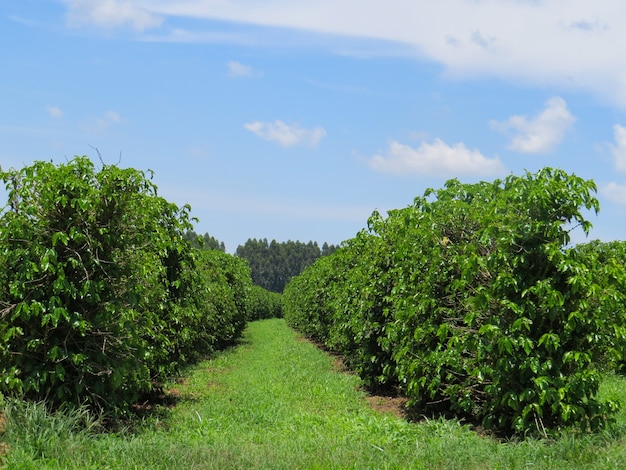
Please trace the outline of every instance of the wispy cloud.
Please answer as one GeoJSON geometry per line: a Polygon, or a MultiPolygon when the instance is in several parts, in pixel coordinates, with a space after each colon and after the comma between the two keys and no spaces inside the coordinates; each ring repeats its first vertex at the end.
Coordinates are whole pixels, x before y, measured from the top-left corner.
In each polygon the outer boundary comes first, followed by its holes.
{"type": "Polygon", "coordinates": [[[608,31],[608,24],[604,21],[596,20],[587,20],[583,19],[581,20],[575,20],[570,23],[570,28],[586,32],[603,31],[608,31]]]}
{"type": "Polygon", "coordinates": [[[614,103],[626,107],[626,60],[617,54],[616,45],[626,42],[626,19],[621,2],[613,0],[568,0],[566,9],[559,1],[483,1],[449,0],[441,1],[389,0],[383,3],[370,0],[319,0],[315,2],[274,0],[255,2],[244,0],[215,1],[209,0],[166,1],[160,0],[145,0],[131,3],[143,7],[130,7],[130,0],[66,1],[74,12],[97,20],[99,24],[115,23],[108,14],[96,14],[94,5],[115,5],[123,14],[121,18],[135,18],[136,29],[145,29],[165,18],[187,18],[226,21],[234,25],[251,25],[279,28],[285,31],[303,31],[325,34],[317,36],[320,44],[334,48],[345,38],[358,38],[407,46],[403,51],[438,63],[455,76],[489,76],[528,82],[558,84],[591,90],[614,103]]]}
{"type": "Polygon", "coordinates": [[[93,25],[106,28],[116,28],[122,26],[129,26],[136,31],[142,31],[159,26],[163,23],[163,19],[160,15],[152,13],[148,10],[135,5],[137,2],[126,1],[122,0],[63,0],[67,7],[67,21],[69,26],[74,27],[93,25]]]}
{"type": "Polygon", "coordinates": [[[121,117],[118,112],[112,111],[107,111],[102,118],[97,119],[97,122],[100,128],[104,130],[114,124],[120,123],[122,121],[121,117]]]}
{"type": "Polygon", "coordinates": [[[304,79],[305,83],[318,88],[341,92],[354,93],[365,94],[369,94],[370,90],[366,87],[349,85],[344,85],[322,82],[317,80],[311,79],[304,79]]]}
{"type": "Polygon", "coordinates": [[[18,126],[0,124],[0,134],[13,134],[31,136],[51,136],[58,135],[58,132],[56,130],[45,128],[38,128],[18,126]]]}
{"type": "Polygon", "coordinates": [[[566,131],[570,129],[575,121],[575,117],[570,112],[565,101],[559,97],[552,97],[546,102],[545,109],[534,117],[530,118],[516,114],[503,122],[491,121],[492,128],[505,133],[511,131],[515,133],[508,148],[523,153],[548,153],[563,140],[566,131]]]}
{"type": "MultiPolygon", "coordinates": [[[[615,144],[610,144],[610,146],[615,169],[617,172],[626,173],[626,127],[617,124],[613,126],[615,144]]],[[[609,200],[616,203],[626,205],[626,186],[615,182],[610,182],[602,187],[601,193],[609,200]]]]}
{"type": "Polygon", "coordinates": [[[626,127],[618,124],[613,126],[614,134],[615,144],[611,146],[612,153],[614,161],[615,169],[620,172],[626,172],[626,127]]]}
{"type": "Polygon", "coordinates": [[[105,132],[114,125],[122,123],[123,119],[120,114],[114,111],[108,111],[102,116],[97,118],[89,125],[84,126],[82,130],[93,132],[105,132]]]}
{"type": "Polygon", "coordinates": [[[253,133],[264,140],[276,142],[284,147],[290,147],[298,145],[304,145],[315,148],[326,135],[326,131],[321,127],[316,127],[312,129],[305,129],[296,124],[289,125],[280,120],[272,122],[265,122],[257,121],[250,123],[244,124],[244,128],[253,133]]]}
{"type": "Polygon", "coordinates": [[[496,40],[497,38],[489,36],[490,37],[486,36],[478,30],[475,30],[470,36],[472,42],[477,45],[484,49],[490,48],[496,40]]]}
{"type": "Polygon", "coordinates": [[[477,150],[470,150],[462,142],[451,146],[439,139],[435,139],[432,144],[423,142],[417,149],[395,141],[390,142],[386,155],[377,155],[367,160],[369,167],[376,171],[400,175],[439,176],[448,177],[466,175],[485,176],[502,174],[506,170],[498,158],[487,158],[477,150]]]}
{"type": "Polygon", "coordinates": [[[345,204],[328,204],[311,201],[288,199],[282,198],[278,199],[264,196],[251,196],[236,192],[213,190],[204,188],[161,186],[159,192],[173,200],[188,202],[195,209],[210,209],[215,211],[256,216],[276,216],[303,219],[330,221],[350,221],[364,222],[375,208],[366,204],[357,205],[345,204]]]}
{"type": "Polygon", "coordinates": [[[36,22],[22,17],[17,15],[9,15],[8,17],[11,21],[27,26],[32,27],[36,25],[37,24],[36,22]]]}
{"type": "Polygon", "coordinates": [[[602,188],[601,192],[608,200],[617,204],[626,205],[626,185],[619,184],[614,182],[610,182],[602,188]]]}
{"type": "Polygon", "coordinates": [[[241,63],[237,61],[229,61],[227,64],[228,74],[231,78],[248,77],[258,77],[262,75],[261,72],[257,71],[252,67],[241,63]]]}
{"type": "Polygon", "coordinates": [[[207,159],[208,155],[208,153],[206,149],[201,147],[195,146],[192,147],[188,149],[188,154],[193,158],[199,160],[203,160],[207,159]]]}
{"type": "Polygon", "coordinates": [[[48,113],[52,118],[61,118],[63,115],[63,111],[58,107],[54,106],[50,106],[46,108],[48,113]]]}

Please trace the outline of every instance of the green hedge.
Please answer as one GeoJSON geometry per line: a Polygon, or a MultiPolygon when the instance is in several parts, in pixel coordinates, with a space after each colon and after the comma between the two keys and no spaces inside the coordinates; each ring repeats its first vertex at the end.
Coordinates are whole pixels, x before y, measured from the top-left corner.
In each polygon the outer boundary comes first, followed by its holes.
{"type": "Polygon", "coordinates": [[[623,282],[621,276],[622,271],[626,268],[626,241],[619,241],[603,242],[596,240],[578,245],[572,251],[590,268],[597,291],[594,299],[590,301],[589,309],[595,312],[596,316],[604,320],[605,330],[598,343],[601,352],[598,364],[604,370],[623,373],[626,369],[626,351],[622,348],[621,336],[622,332],[621,327],[623,320],[626,316],[626,304],[623,297],[623,282]]]}
{"type": "Polygon", "coordinates": [[[248,309],[249,313],[248,318],[250,321],[273,318],[282,318],[282,295],[276,292],[272,292],[258,285],[253,285],[250,292],[248,309]]]}
{"type": "Polygon", "coordinates": [[[624,349],[624,317],[610,312],[625,302],[626,278],[623,265],[612,263],[600,269],[578,251],[567,247],[571,228],[579,225],[586,233],[592,225],[583,217],[583,210],[598,210],[594,183],[547,167],[537,173],[469,185],[452,179],[440,190],[429,190],[406,209],[390,211],[386,220],[376,213],[369,219],[369,230],[361,232],[328,259],[319,261],[288,285],[284,294],[284,315],[290,324],[344,355],[370,386],[398,386],[416,411],[452,412],[506,433],[545,432],[576,423],[583,429],[602,429],[617,405],[596,400],[600,377],[597,364],[608,355],[620,357],[624,349]]]}
{"type": "Polygon", "coordinates": [[[125,412],[143,395],[189,360],[231,341],[242,331],[246,315],[246,295],[251,282],[248,270],[236,259],[195,253],[182,235],[191,228],[188,205],[180,208],[157,195],[157,189],[143,172],[104,165],[99,171],[87,157],[77,157],[65,164],[38,162],[21,170],[0,171],[0,177],[8,190],[8,202],[0,213],[0,393],[19,394],[34,400],[47,399],[53,407],[65,403],[86,404],[113,412],[125,412]]]}

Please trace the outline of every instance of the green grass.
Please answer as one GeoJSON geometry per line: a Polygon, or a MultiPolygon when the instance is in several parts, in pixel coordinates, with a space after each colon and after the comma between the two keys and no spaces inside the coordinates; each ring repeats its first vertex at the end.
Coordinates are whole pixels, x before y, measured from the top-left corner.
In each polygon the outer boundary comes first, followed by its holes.
{"type": "MultiPolygon", "coordinates": [[[[135,432],[95,433],[97,422],[84,430],[89,419],[83,411],[51,416],[42,406],[6,403],[7,421],[5,433],[1,437],[11,448],[4,464],[6,468],[33,469],[49,468],[68,469],[142,468],[151,469],[369,469],[440,469],[513,469],[520,468],[570,469],[626,468],[626,413],[618,415],[618,424],[612,431],[590,436],[567,434],[557,440],[529,440],[504,443],[478,434],[456,421],[440,420],[410,423],[389,414],[378,413],[369,407],[357,377],[335,371],[333,358],[301,339],[280,320],[273,319],[250,323],[241,345],[191,369],[183,382],[173,387],[181,399],[171,411],[160,418],[154,416],[135,432]]],[[[604,382],[602,394],[626,401],[626,380],[611,376],[604,382]]]]}

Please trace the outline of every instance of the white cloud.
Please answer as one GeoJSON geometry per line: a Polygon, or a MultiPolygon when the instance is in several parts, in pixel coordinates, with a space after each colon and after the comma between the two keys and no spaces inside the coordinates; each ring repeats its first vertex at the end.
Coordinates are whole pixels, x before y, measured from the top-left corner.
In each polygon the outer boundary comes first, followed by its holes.
{"type": "Polygon", "coordinates": [[[68,7],[67,16],[68,25],[75,27],[84,26],[92,24],[100,27],[109,28],[114,28],[129,24],[133,30],[142,31],[162,25],[163,20],[159,15],[152,13],[146,9],[136,6],[136,2],[120,0],[63,0],[68,7]]]}
{"type": "Polygon", "coordinates": [[[59,118],[63,116],[63,111],[59,108],[55,106],[49,106],[47,109],[49,115],[54,118],[59,118]]]}
{"type": "Polygon", "coordinates": [[[229,61],[227,64],[228,72],[229,76],[233,78],[242,77],[257,77],[261,75],[261,74],[250,66],[241,63],[237,61],[229,61]]]}
{"type": "Polygon", "coordinates": [[[472,42],[477,45],[485,49],[491,47],[497,38],[493,37],[488,37],[484,36],[481,32],[477,30],[472,33],[470,37],[472,42]]]}
{"type": "Polygon", "coordinates": [[[264,140],[277,142],[284,147],[289,147],[301,144],[316,148],[322,138],[326,137],[326,132],[323,128],[319,127],[312,129],[306,129],[302,128],[297,124],[289,125],[279,120],[272,122],[265,122],[257,121],[250,123],[244,124],[244,128],[255,134],[264,140]]]}
{"type": "Polygon", "coordinates": [[[615,169],[620,172],[626,172],[626,127],[617,124],[613,126],[614,136],[616,144],[612,146],[612,152],[614,159],[615,169]]]}
{"type": "Polygon", "coordinates": [[[601,192],[607,199],[615,203],[620,204],[626,205],[626,185],[621,185],[614,182],[610,182],[602,188],[601,192]]]}
{"type": "MultiPolygon", "coordinates": [[[[615,171],[626,173],[626,127],[617,124],[613,126],[615,143],[611,145],[611,149],[614,160],[615,171]]],[[[615,203],[626,205],[626,185],[621,185],[614,182],[610,182],[603,187],[601,192],[607,199],[615,203]]]]}
{"type": "Polygon", "coordinates": [[[509,148],[522,153],[548,153],[563,140],[566,131],[570,129],[575,121],[574,117],[570,112],[565,101],[559,97],[552,97],[546,103],[545,109],[535,117],[529,119],[525,116],[516,115],[503,122],[492,121],[491,124],[494,129],[505,132],[512,130],[517,134],[512,138],[509,148]]]}
{"type": "Polygon", "coordinates": [[[181,1],[139,0],[135,3],[156,15],[230,21],[240,25],[251,24],[329,34],[321,43],[333,47],[333,40],[349,37],[375,39],[408,46],[405,51],[442,64],[450,74],[458,77],[489,76],[544,85],[554,85],[591,90],[611,102],[626,107],[626,55],[621,53],[621,44],[626,43],[626,4],[618,0],[567,0],[567,8],[562,0],[523,1],[513,0],[388,0],[384,2],[372,0],[319,0],[315,2],[303,0],[267,0],[260,2],[245,0],[187,0],[181,1]]]}
{"type": "Polygon", "coordinates": [[[505,169],[498,158],[491,159],[484,156],[477,150],[470,150],[462,142],[451,146],[436,138],[432,144],[423,142],[418,148],[413,148],[395,141],[391,142],[387,152],[385,156],[377,155],[368,160],[368,165],[376,171],[401,175],[412,174],[423,176],[435,176],[454,177],[464,175],[489,176],[505,173],[505,169]]]}

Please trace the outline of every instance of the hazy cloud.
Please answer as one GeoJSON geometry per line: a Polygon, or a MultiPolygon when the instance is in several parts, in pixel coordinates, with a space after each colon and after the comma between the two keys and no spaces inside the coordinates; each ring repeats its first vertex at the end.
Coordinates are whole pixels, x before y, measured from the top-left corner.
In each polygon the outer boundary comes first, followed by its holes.
{"type": "Polygon", "coordinates": [[[620,172],[626,172],[626,127],[617,124],[613,126],[614,133],[615,145],[612,145],[612,154],[614,159],[615,169],[620,172]]]}
{"type": "Polygon", "coordinates": [[[262,74],[251,67],[252,66],[245,65],[237,61],[231,61],[227,63],[228,75],[233,78],[242,77],[257,77],[262,74]]]}
{"type": "Polygon", "coordinates": [[[276,142],[285,147],[290,147],[301,144],[312,147],[316,147],[322,138],[326,137],[326,132],[323,128],[319,127],[312,129],[301,128],[298,124],[289,125],[280,120],[272,122],[266,122],[256,121],[248,124],[244,124],[244,128],[255,134],[264,140],[276,142]]]}
{"type": "Polygon", "coordinates": [[[47,109],[48,114],[52,117],[55,118],[59,118],[63,116],[63,111],[59,108],[55,106],[49,106],[47,109]]]}
{"type": "Polygon", "coordinates": [[[366,87],[331,83],[319,81],[314,79],[306,78],[308,79],[303,80],[308,84],[317,88],[325,89],[334,91],[351,93],[368,94],[372,92],[366,87]]]}
{"type": "Polygon", "coordinates": [[[210,209],[214,211],[257,216],[274,216],[325,221],[350,221],[361,222],[368,219],[374,208],[368,204],[329,204],[316,201],[303,201],[282,198],[278,199],[257,195],[252,196],[233,191],[224,191],[201,188],[187,187],[183,188],[177,187],[159,186],[159,192],[171,199],[187,201],[195,208],[210,209]]]}
{"type": "Polygon", "coordinates": [[[602,194],[609,200],[615,203],[620,204],[626,205],[626,185],[621,185],[614,182],[610,182],[602,188],[602,194]]]}
{"type": "Polygon", "coordinates": [[[120,123],[124,121],[118,112],[112,111],[107,111],[103,116],[98,118],[90,125],[85,126],[84,129],[88,131],[97,132],[103,132],[107,130],[112,126],[120,123]]]}
{"type": "Polygon", "coordinates": [[[509,145],[512,150],[524,153],[545,153],[549,152],[562,141],[566,132],[575,123],[575,118],[570,112],[565,101],[559,97],[554,97],[547,100],[545,109],[535,117],[529,118],[525,116],[515,115],[503,122],[491,121],[492,128],[504,132],[512,131],[515,133],[509,145]]]}
{"type": "Polygon", "coordinates": [[[489,159],[476,150],[470,150],[462,142],[451,146],[436,138],[432,144],[423,142],[417,149],[393,140],[390,144],[385,156],[377,155],[368,160],[368,165],[376,171],[401,175],[410,174],[425,176],[443,176],[448,177],[453,176],[468,175],[487,176],[501,174],[506,170],[498,158],[489,159]]]}
{"type": "Polygon", "coordinates": [[[116,112],[112,111],[109,111],[105,113],[105,118],[108,122],[117,123],[121,121],[121,119],[120,115],[116,112]]]}
{"type": "Polygon", "coordinates": [[[23,25],[31,27],[35,26],[37,24],[36,22],[22,17],[17,15],[9,15],[8,17],[10,20],[23,25]]]}
{"type": "Polygon", "coordinates": [[[207,150],[201,147],[200,147],[195,146],[188,149],[188,152],[191,157],[195,159],[202,160],[206,159],[208,157],[208,153],[207,150]]]}
{"type": "Polygon", "coordinates": [[[573,21],[570,25],[571,28],[576,29],[587,32],[599,31],[603,31],[608,30],[608,25],[604,22],[597,20],[589,21],[591,20],[576,20],[578,21],[573,21]]]}
{"type": "MultiPolygon", "coordinates": [[[[615,144],[610,144],[611,151],[614,161],[614,167],[617,172],[626,173],[626,127],[617,124],[613,126],[615,144]]],[[[622,185],[615,182],[611,182],[601,187],[601,193],[609,200],[615,203],[626,205],[626,185],[622,185]]]]}
{"type": "Polygon", "coordinates": [[[68,25],[73,27],[86,26],[92,24],[100,27],[113,28],[128,25],[133,29],[137,31],[142,31],[162,25],[163,19],[159,15],[152,13],[146,9],[137,6],[133,2],[120,0],[63,0],[68,7],[67,16],[68,25]]]}
{"type": "Polygon", "coordinates": [[[474,31],[471,35],[471,41],[477,45],[483,48],[489,48],[491,44],[495,41],[495,38],[486,36],[482,33],[479,31],[474,31]]]}

